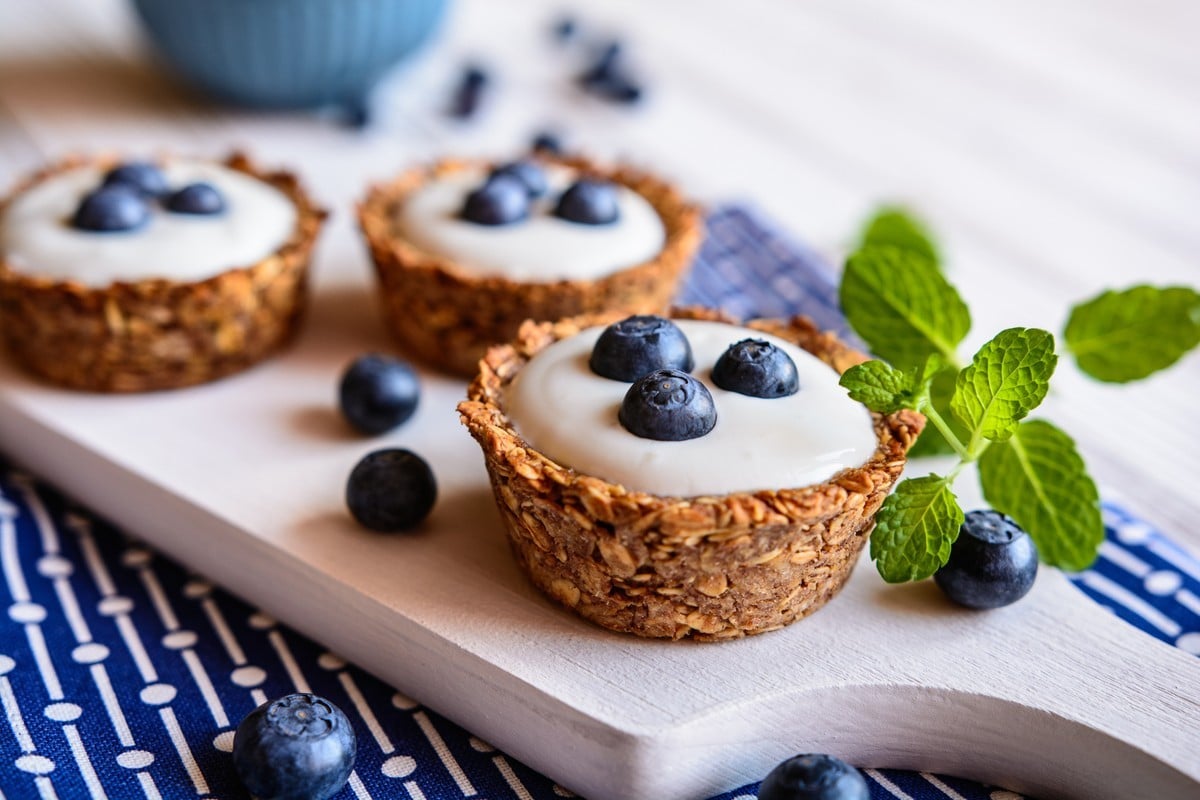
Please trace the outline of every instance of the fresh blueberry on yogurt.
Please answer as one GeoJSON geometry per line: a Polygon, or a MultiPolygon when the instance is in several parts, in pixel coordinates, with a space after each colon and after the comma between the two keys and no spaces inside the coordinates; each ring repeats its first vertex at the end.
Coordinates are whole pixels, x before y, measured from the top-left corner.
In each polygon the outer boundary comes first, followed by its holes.
{"type": "Polygon", "coordinates": [[[365,527],[379,532],[396,532],[413,528],[429,514],[436,500],[437,488],[434,474],[426,461],[411,451],[397,448],[380,450],[367,454],[352,470],[346,486],[345,499],[352,516],[365,527]]]}
{"type": "Polygon", "coordinates": [[[356,739],[350,722],[343,712],[328,700],[309,693],[297,693],[263,704],[250,713],[239,725],[235,733],[232,754],[235,770],[247,790],[255,797],[277,800],[325,800],[336,794],[346,783],[353,768],[356,754],[356,739]]]}
{"type": "Polygon", "coordinates": [[[1038,569],[1038,550],[1029,536],[1011,517],[987,508],[966,513],[958,538],[952,546],[949,561],[934,574],[935,582],[949,598],[957,604],[976,609],[989,609],[1004,606],[1019,600],[1032,588],[1038,569]]]}
{"type": "Polygon", "coordinates": [[[92,232],[122,232],[135,230],[145,225],[150,219],[150,209],[142,195],[134,188],[126,184],[117,183],[104,186],[86,195],[79,204],[70,223],[77,229],[92,232]]]}
{"type": "Polygon", "coordinates": [[[799,388],[797,370],[792,358],[773,344],[761,339],[744,339],[730,346],[720,357],[713,368],[712,380],[720,388],[754,397],[767,398],[777,398],[795,394],[799,388]]]}
{"type": "Polygon", "coordinates": [[[206,182],[195,182],[187,185],[170,194],[164,204],[167,210],[178,214],[201,215],[205,216],[222,214],[227,206],[221,193],[211,184],[206,182]]]}
{"type": "Polygon", "coordinates": [[[589,360],[590,370],[603,377],[623,381],[633,381],[652,371],[660,369],[674,369],[689,373],[694,365],[691,347],[682,330],[672,320],[652,315],[635,315],[608,326],[601,334],[593,347],[589,360]]]}
{"type": "Polygon", "coordinates": [[[611,182],[587,178],[582,178],[574,183],[560,196],[554,212],[558,217],[571,222],[590,225],[608,225],[616,222],[619,216],[619,206],[616,188],[611,182]]]}
{"type": "Polygon", "coordinates": [[[120,184],[134,189],[144,196],[150,198],[162,197],[170,191],[169,184],[162,170],[156,165],[149,162],[136,161],[119,164],[104,175],[103,186],[110,186],[120,184]]]}
{"type": "Polygon", "coordinates": [[[530,198],[528,186],[520,179],[510,174],[497,174],[489,179],[479,188],[468,194],[460,215],[462,219],[477,224],[491,226],[500,226],[513,224],[528,217],[530,210],[530,198]]]}
{"type": "Polygon", "coordinates": [[[547,177],[543,168],[539,165],[530,160],[520,160],[497,167],[491,174],[492,178],[503,175],[512,176],[524,184],[531,198],[541,197],[547,193],[548,189],[547,177]]]}
{"type": "Polygon", "coordinates": [[[768,774],[761,784],[757,794],[757,800],[869,800],[870,794],[866,781],[858,770],[837,758],[822,754],[806,754],[794,756],[780,763],[768,774]]]}
{"type": "Polygon", "coordinates": [[[623,399],[618,415],[620,423],[629,431],[639,437],[663,441],[680,441],[698,438],[708,433],[715,427],[717,415],[713,399],[707,388],[693,376],[679,370],[665,369],[651,372],[633,383],[623,399]]]}

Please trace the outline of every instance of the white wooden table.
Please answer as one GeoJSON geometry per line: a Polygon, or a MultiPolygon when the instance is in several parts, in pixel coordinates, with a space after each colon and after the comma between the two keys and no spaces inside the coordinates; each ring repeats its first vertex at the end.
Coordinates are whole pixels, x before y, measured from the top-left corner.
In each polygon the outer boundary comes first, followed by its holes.
{"type": "MultiPolygon", "coordinates": [[[[438,46],[396,73],[378,92],[375,124],[364,132],[348,130],[317,114],[257,114],[216,107],[180,89],[148,59],[129,11],[120,0],[0,0],[0,183],[7,184],[46,159],[74,150],[175,151],[218,155],[238,145],[264,161],[294,166],[333,215],[318,250],[317,299],[367,284],[369,268],[349,211],[368,183],[415,162],[448,153],[511,154],[544,126],[560,129],[569,143],[602,156],[621,156],[671,176],[704,202],[744,199],[836,261],[871,208],[882,200],[901,200],[922,212],[942,237],[952,279],[970,303],[975,322],[968,349],[1009,325],[1034,325],[1060,332],[1069,304],[1111,286],[1200,283],[1200,93],[1200,54],[1194,43],[1200,8],[1183,0],[1028,0],[967,4],[938,0],[916,5],[873,0],[812,0],[806,3],[615,0],[581,15],[586,31],[620,34],[650,93],[642,108],[619,109],[580,95],[569,80],[578,66],[551,43],[547,28],[562,6],[557,2],[458,2],[438,46]],[[467,60],[482,60],[494,69],[496,91],[476,122],[461,125],[439,115],[460,67],[467,60]]],[[[1065,357],[1043,412],[1075,436],[1106,498],[1117,500],[1200,553],[1200,496],[1192,486],[1200,470],[1200,423],[1191,406],[1200,389],[1200,359],[1195,354],[1169,372],[1128,388],[1103,386],[1080,376],[1065,357]]],[[[381,335],[374,322],[328,305],[326,310],[368,337],[381,335]]],[[[247,413],[266,414],[275,394],[249,401],[247,413]]],[[[127,421],[117,409],[95,428],[117,430],[127,421]]],[[[512,596],[515,620],[528,601],[526,589],[512,596]]],[[[297,462],[286,469],[302,485],[311,479],[297,462]]],[[[244,564],[229,582],[252,580],[244,564]]]]}

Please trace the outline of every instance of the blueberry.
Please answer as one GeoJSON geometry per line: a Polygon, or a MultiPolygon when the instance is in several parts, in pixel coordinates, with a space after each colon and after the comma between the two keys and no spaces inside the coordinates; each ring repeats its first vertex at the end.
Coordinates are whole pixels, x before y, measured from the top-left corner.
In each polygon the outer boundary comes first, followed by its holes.
{"type": "Polygon", "coordinates": [[[840,759],[825,754],[805,754],[795,756],[780,763],[763,779],[757,794],[758,800],[869,800],[870,795],[868,785],[860,772],[840,759]]]}
{"type": "Polygon", "coordinates": [[[635,103],[641,99],[643,91],[640,85],[631,78],[621,63],[623,48],[620,42],[614,41],[606,45],[595,62],[578,77],[578,83],[585,91],[605,99],[622,103],[635,103]]]}
{"type": "Polygon", "coordinates": [[[331,702],[313,694],[297,693],[261,705],[244,718],[236,730],[232,754],[235,770],[251,796],[276,800],[325,800],[338,792],[346,783],[354,765],[356,750],[356,740],[351,724],[343,712],[331,702]]]}
{"type": "Polygon", "coordinates": [[[354,360],[342,375],[339,387],[339,407],[346,420],[360,432],[370,435],[380,434],[399,426],[410,418],[418,405],[420,386],[417,374],[409,364],[398,359],[378,354],[366,354],[354,360]]]}
{"type": "Polygon", "coordinates": [[[105,174],[103,181],[103,186],[110,186],[118,184],[124,185],[134,189],[146,197],[161,197],[169,192],[169,186],[166,177],[157,165],[147,162],[128,162],[119,165],[105,174]]]}
{"type": "Polygon", "coordinates": [[[373,530],[385,532],[403,531],[414,527],[426,517],[435,503],[437,492],[436,482],[430,467],[421,457],[406,449],[385,449],[372,452],[359,461],[352,471],[347,482],[345,495],[347,505],[353,517],[362,525],[373,530]]]}
{"type": "Polygon", "coordinates": [[[530,210],[530,196],[526,184],[512,174],[502,174],[488,179],[484,185],[468,194],[460,214],[461,218],[470,222],[483,225],[496,226],[513,224],[526,218],[530,210]]]}
{"type": "Polygon", "coordinates": [[[530,160],[520,160],[497,167],[491,174],[491,178],[504,175],[514,177],[524,184],[530,197],[534,198],[544,196],[548,190],[548,184],[544,169],[538,164],[530,160]]]}
{"type": "Polygon", "coordinates": [[[478,65],[468,65],[463,71],[453,96],[449,110],[450,116],[461,119],[473,117],[478,110],[485,91],[490,81],[489,73],[478,65]]]}
{"type": "Polygon", "coordinates": [[[990,609],[1007,605],[1023,597],[1032,587],[1038,570],[1038,553],[1032,539],[1008,516],[992,510],[976,510],[967,514],[947,563],[934,574],[935,582],[954,603],[976,609],[990,609]]]}
{"type": "Polygon", "coordinates": [[[615,185],[607,181],[583,178],[574,183],[560,196],[554,212],[557,217],[576,223],[594,225],[613,224],[619,217],[619,208],[617,191],[615,185]]]}
{"type": "Polygon", "coordinates": [[[217,215],[223,213],[226,207],[225,200],[219,191],[209,183],[203,182],[195,182],[187,185],[169,195],[164,204],[167,210],[176,213],[194,215],[217,215]]]}
{"type": "Polygon", "coordinates": [[[683,332],[675,323],[662,317],[649,315],[638,315],[629,317],[607,327],[597,339],[589,359],[589,366],[594,373],[614,380],[633,381],[654,370],[661,369],[675,369],[687,372],[693,368],[694,362],[690,344],[683,332]]]}
{"type": "Polygon", "coordinates": [[[720,388],[754,397],[765,398],[776,398],[795,394],[799,388],[797,369],[791,357],[773,344],[761,339],[745,339],[730,346],[718,359],[713,369],[712,380],[720,388]]]}
{"type": "Polygon", "coordinates": [[[557,40],[564,43],[574,38],[577,32],[577,24],[574,17],[567,15],[559,18],[555,23],[552,29],[553,36],[557,40]]]}
{"type": "Polygon", "coordinates": [[[639,437],[664,441],[679,441],[697,438],[706,434],[715,427],[717,415],[711,395],[705,385],[685,372],[673,369],[663,369],[646,374],[633,383],[623,399],[618,416],[620,422],[628,430],[639,437]]]}
{"type": "Polygon", "coordinates": [[[146,202],[136,189],[124,184],[112,184],[100,188],[86,195],[79,204],[72,218],[71,224],[77,229],[95,232],[114,232],[129,231],[142,227],[150,220],[150,210],[146,202]]]}
{"type": "Polygon", "coordinates": [[[561,155],[565,151],[560,137],[556,134],[550,131],[541,131],[535,135],[532,141],[531,146],[532,151],[536,153],[544,153],[554,155],[561,155]]]}

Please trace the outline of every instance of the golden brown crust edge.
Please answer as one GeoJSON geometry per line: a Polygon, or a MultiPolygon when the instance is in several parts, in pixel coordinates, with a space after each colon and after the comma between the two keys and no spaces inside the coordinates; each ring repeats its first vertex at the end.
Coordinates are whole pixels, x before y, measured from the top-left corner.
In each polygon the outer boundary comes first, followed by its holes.
{"type": "MultiPolygon", "coordinates": [[[[134,392],[177,388],[211,381],[250,367],[286,345],[296,333],[306,304],[308,267],[314,243],[326,214],[311,201],[292,173],[259,171],[243,154],[234,153],[225,164],[275,186],[295,203],[299,217],[293,235],[272,255],[252,265],[231,269],[197,283],[154,279],[92,287],[24,274],[0,257],[0,334],[14,358],[29,370],[54,383],[77,389],[107,392],[134,392]]],[[[17,194],[45,178],[89,161],[78,157],[64,160],[35,174],[16,188],[0,205],[0,215],[17,194]]]]}
{"type": "Polygon", "coordinates": [[[446,259],[427,254],[395,235],[394,220],[396,206],[430,178],[475,166],[480,162],[446,159],[431,166],[409,170],[391,182],[373,186],[358,209],[359,222],[377,272],[387,327],[407,351],[434,367],[468,378],[475,374],[477,364],[489,345],[512,340],[524,319],[555,320],[584,314],[614,312],[622,315],[665,312],[702,239],[701,213],[670,185],[650,175],[630,168],[602,169],[586,159],[538,157],[542,161],[564,165],[619,182],[647,198],[664,222],[667,239],[658,258],[595,280],[524,283],[501,278],[469,275],[446,259]]]}
{"type": "MultiPolygon", "coordinates": [[[[459,409],[461,419],[482,448],[495,498],[516,558],[536,586],[553,599],[600,626],[641,636],[706,641],[736,638],[778,629],[817,610],[844,585],[869,535],[875,514],[902,471],[906,453],[925,423],[915,411],[874,416],[878,445],[871,459],[861,467],[844,470],[822,485],[708,497],[676,498],[640,493],[560,466],[527,445],[509,424],[502,407],[502,389],[530,357],[553,342],[615,318],[609,315],[522,326],[515,343],[491,348],[459,409]]],[[[831,335],[818,331],[806,317],[753,321],[750,326],[795,342],[841,372],[866,358],[831,335]]],[[[688,308],[678,316],[730,321],[716,312],[688,308]]]]}

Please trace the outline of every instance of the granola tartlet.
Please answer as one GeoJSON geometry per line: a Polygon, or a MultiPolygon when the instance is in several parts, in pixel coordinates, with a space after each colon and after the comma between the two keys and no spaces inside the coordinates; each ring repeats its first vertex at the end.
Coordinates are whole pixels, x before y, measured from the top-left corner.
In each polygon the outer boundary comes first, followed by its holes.
{"type": "MultiPolygon", "coordinates": [[[[325,212],[314,204],[291,173],[260,170],[241,154],[233,154],[223,166],[272,187],[294,207],[294,222],[274,249],[250,261],[221,266],[200,277],[173,277],[172,258],[162,258],[162,269],[133,277],[115,275],[99,282],[55,275],[39,265],[20,262],[0,240],[0,334],[14,358],[33,373],[65,387],[102,392],[133,392],[177,388],[210,381],[247,368],[283,347],[295,334],[305,306],[308,264],[325,212]]],[[[25,193],[78,169],[106,170],[122,162],[118,158],[76,158],[59,162],[29,177],[0,202],[0,222],[25,193]]],[[[89,263],[73,264],[85,276],[89,263]]]]}
{"type": "Polygon", "coordinates": [[[482,162],[450,159],[407,171],[391,182],[374,186],[358,209],[359,221],[377,271],[387,326],[406,349],[431,365],[468,378],[476,373],[478,362],[489,345],[511,340],[524,319],[553,320],[589,313],[661,313],[666,310],[699,245],[702,233],[701,214],[671,185],[647,173],[625,167],[606,170],[583,158],[560,158],[539,154],[536,160],[551,169],[563,169],[610,181],[643,197],[661,220],[664,241],[652,256],[637,263],[615,266],[604,275],[581,279],[572,277],[570,264],[563,263],[562,274],[546,280],[516,279],[500,272],[469,268],[448,256],[412,243],[396,221],[406,202],[429,183],[466,171],[485,172],[491,166],[482,162]]]}
{"type": "MultiPolygon", "coordinates": [[[[822,607],[846,581],[868,537],[876,512],[904,469],[906,451],[923,428],[924,418],[913,412],[871,416],[877,447],[866,461],[813,485],[686,497],[652,494],[580,472],[554,461],[522,439],[505,409],[505,391],[529,360],[554,343],[614,318],[590,316],[550,323],[525,323],[514,343],[491,348],[459,409],[461,419],[481,447],[498,507],[516,558],[536,586],[549,596],[594,623],[616,631],[669,639],[723,640],[778,629],[822,607]]],[[[840,373],[866,358],[799,316],[790,320],[757,320],[745,326],[794,343],[840,373]]],[[[692,309],[679,316],[729,322],[715,312],[692,309]]]]}

